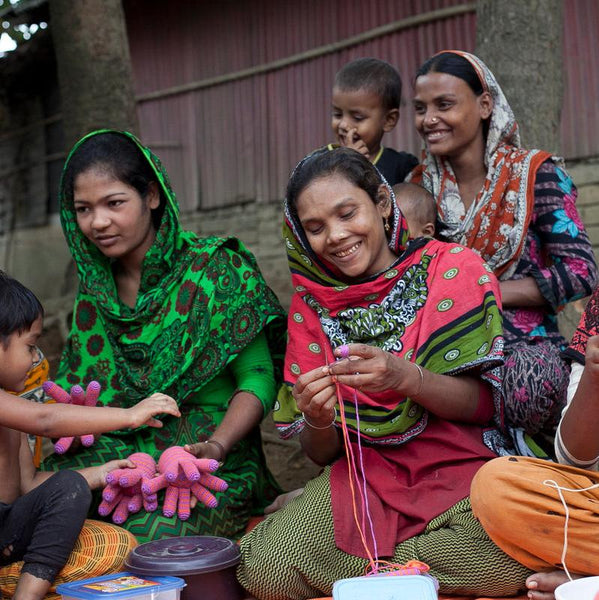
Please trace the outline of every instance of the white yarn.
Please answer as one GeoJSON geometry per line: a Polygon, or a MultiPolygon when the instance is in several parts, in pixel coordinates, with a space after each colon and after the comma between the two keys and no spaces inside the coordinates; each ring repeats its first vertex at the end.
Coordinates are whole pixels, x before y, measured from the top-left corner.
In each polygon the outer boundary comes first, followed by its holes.
{"type": "Polygon", "coordinates": [[[570,574],[566,564],[566,557],[568,545],[568,533],[569,513],[569,509],[565,500],[562,492],[585,492],[599,487],[599,483],[593,485],[586,488],[576,489],[572,489],[559,486],[560,485],[552,479],[543,480],[543,485],[556,489],[565,511],[564,538],[563,548],[561,558],[561,563],[566,574],[571,582],[573,579],[570,574]]]}

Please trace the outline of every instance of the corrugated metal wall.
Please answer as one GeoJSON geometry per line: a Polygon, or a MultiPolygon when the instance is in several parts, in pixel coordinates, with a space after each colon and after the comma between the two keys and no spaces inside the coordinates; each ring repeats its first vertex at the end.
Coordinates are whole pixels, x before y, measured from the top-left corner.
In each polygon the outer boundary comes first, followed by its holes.
{"type": "MultiPolygon", "coordinates": [[[[344,63],[358,56],[375,56],[386,60],[398,67],[404,79],[404,99],[411,97],[411,79],[418,65],[437,50],[453,46],[472,51],[475,40],[475,5],[466,6],[467,13],[385,35],[346,49],[233,81],[158,98],[147,98],[147,94],[281,60],[411,16],[465,4],[456,0],[397,1],[340,0],[288,2],[230,0],[218,3],[172,0],[168,3],[136,0],[125,4],[143,140],[155,145],[170,172],[184,210],[207,209],[250,200],[270,200],[282,197],[290,170],[307,151],[332,140],[329,123],[331,85],[335,73],[344,63]]],[[[413,127],[411,105],[404,105],[399,125],[386,142],[390,146],[415,152],[421,147],[413,127]]]]}
{"type": "MultiPolygon", "coordinates": [[[[476,19],[473,6],[456,0],[306,0],[284,1],[263,0],[185,1],[131,0],[125,3],[143,139],[154,145],[168,167],[184,210],[207,209],[250,200],[266,201],[282,197],[290,169],[309,150],[331,140],[329,121],[331,84],[335,73],[345,62],[359,56],[375,56],[386,60],[399,68],[404,80],[404,104],[399,125],[385,141],[389,146],[418,153],[421,144],[412,125],[411,79],[416,69],[430,54],[445,48],[474,49],[476,19]],[[385,24],[453,7],[464,7],[468,11],[454,17],[440,18],[298,63],[213,85],[207,80],[266,65],[325,45],[342,41],[385,24]],[[199,81],[205,83],[204,88],[151,99],[148,94],[199,81]]],[[[594,0],[568,0],[564,10],[565,91],[561,133],[562,153],[569,159],[599,155],[599,54],[594,46],[599,28],[599,3],[594,0]]]]}

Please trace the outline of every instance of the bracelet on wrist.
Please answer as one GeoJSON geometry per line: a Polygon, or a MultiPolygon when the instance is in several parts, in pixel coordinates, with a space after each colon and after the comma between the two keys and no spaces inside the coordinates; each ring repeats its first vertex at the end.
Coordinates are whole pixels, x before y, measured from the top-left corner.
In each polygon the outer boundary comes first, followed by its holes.
{"type": "Polygon", "coordinates": [[[324,430],[328,429],[332,426],[333,426],[336,420],[337,414],[336,408],[334,406],[333,408],[333,417],[331,423],[325,426],[316,426],[309,422],[309,421],[304,413],[302,411],[302,416],[306,425],[307,425],[311,428],[317,430],[324,430]]]}
{"type": "Polygon", "coordinates": [[[212,444],[218,448],[220,453],[220,457],[217,461],[221,464],[223,464],[227,454],[225,449],[223,445],[219,442],[217,440],[209,439],[204,441],[205,444],[212,444]]]}
{"type": "Polygon", "coordinates": [[[415,398],[420,395],[422,391],[424,382],[424,376],[423,369],[416,363],[412,363],[418,370],[420,378],[420,383],[417,392],[411,395],[411,398],[415,398]]]}

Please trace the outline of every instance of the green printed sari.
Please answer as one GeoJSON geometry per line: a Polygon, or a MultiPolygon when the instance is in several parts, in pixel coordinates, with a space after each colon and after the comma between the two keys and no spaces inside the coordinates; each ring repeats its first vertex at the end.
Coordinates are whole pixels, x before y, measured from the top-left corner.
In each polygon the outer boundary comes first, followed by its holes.
{"type": "MultiPolygon", "coordinates": [[[[44,469],[77,468],[102,464],[141,450],[157,458],[165,448],[206,439],[221,422],[237,386],[230,365],[259,336],[266,337],[278,380],[284,340],[283,312],[275,296],[263,280],[254,257],[238,239],[201,238],[180,228],[177,203],[166,172],[157,157],[129,133],[112,132],[129,138],[152,167],[161,191],[160,221],[155,240],[144,260],[136,305],[132,309],[119,300],[110,262],[80,231],[72,202],[66,198],[64,176],[61,185],[61,223],[78,271],[79,287],[74,310],[72,328],[61,361],[57,381],[63,388],[95,379],[102,385],[101,404],[127,408],[155,392],[161,391],[177,399],[182,413],[181,419],[166,417],[162,430],[146,427],[103,435],[94,445],[63,456],[51,455],[44,463],[44,469]]],[[[199,505],[187,521],[164,517],[160,511],[148,514],[142,511],[123,524],[142,541],[168,536],[207,534],[239,537],[251,513],[260,511],[277,492],[277,487],[265,464],[258,428],[234,447],[217,474],[228,482],[229,490],[217,495],[220,507],[211,510],[199,505]]],[[[64,170],[77,149],[88,137],[109,132],[103,129],[81,139],[69,156],[64,170]]],[[[260,398],[266,415],[272,407],[274,397],[260,398]]]]}

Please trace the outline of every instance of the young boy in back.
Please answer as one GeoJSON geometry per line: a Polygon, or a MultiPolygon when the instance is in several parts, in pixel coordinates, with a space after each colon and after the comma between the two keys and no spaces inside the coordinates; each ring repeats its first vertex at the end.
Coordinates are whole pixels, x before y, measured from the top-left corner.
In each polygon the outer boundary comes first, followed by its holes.
{"type": "Polygon", "coordinates": [[[409,231],[409,238],[414,239],[420,237],[433,237],[435,233],[436,211],[437,213],[436,204],[433,197],[427,190],[420,186],[412,183],[401,183],[393,186],[393,191],[395,195],[397,204],[407,222],[409,231]]]}
{"type": "Polygon", "coordinates": [[[397,151],[382,146],[381,141],[385,133],[391,132],[398,123],[402,84],[399,72],[386,62],[375,58],[360,58],[346,64],[336,75],[332,95],[332,129],[339,145],[352,148],[366,156],[380,171],[391,186],[404,181],[409,172],[419,163],[418,159],[410,153],[397,151]]]}
{"type": "MultiPolygon", "coordinates": [[[[19,600],[34,600],[43,598],[57,575],[66,563],[82,529],[91,500],[90,490],[105,485],[105,476],[113,469],[134,465],[126,460],[111,461],[102,466],[83,469],[79,471],[36,472],[26,433],[54,437],[94,434],[145,424],[160,426],[154,415],[164,413],[180,416],[175,400],[163,394],[155,394],[129,409],[78,406],[69,404],[40,404],[6,393],[23,391],[28,373],[38,356],[37,340],[42,330],[43,309],[35,294],[0,270],[0,578],[3,593],[19,600]],[[15,590],[10,587],[9,580],[16,580],[12,563],[24,560],[15,590]]],[[[129,550],[137,544],[131,534],[113,525],[90,522],[95,529],[92,545],[105,542],[111,546],[81,553],[72,570],[81,578],[104,574],[93,570],[119,570],[129,550]]]]}

